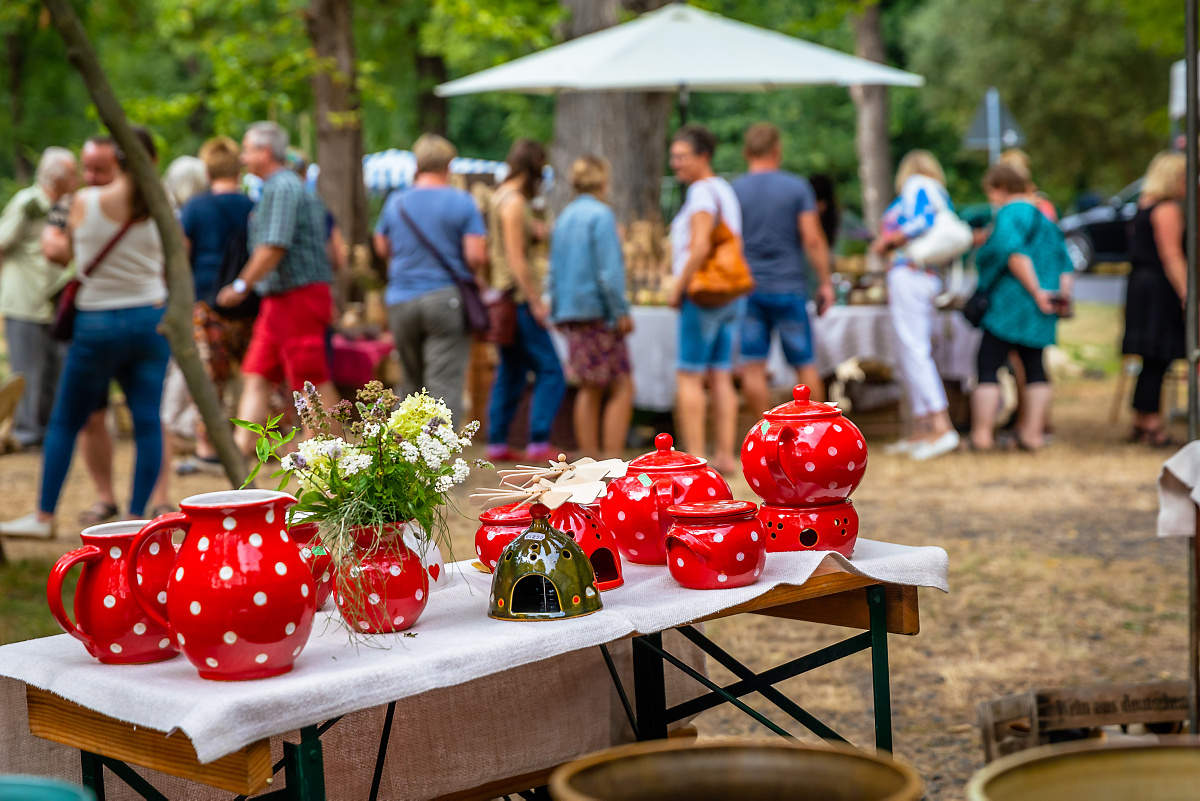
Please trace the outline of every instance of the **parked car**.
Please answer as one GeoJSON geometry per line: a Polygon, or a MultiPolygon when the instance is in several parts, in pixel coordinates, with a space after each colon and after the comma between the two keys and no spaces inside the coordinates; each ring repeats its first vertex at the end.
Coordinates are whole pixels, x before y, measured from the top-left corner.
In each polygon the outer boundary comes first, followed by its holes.
{"type": "Polygon", "coordinates": [[[1127,262],[1129,258],[1128,250],[1129,226],[1137,211],[1142,183],[1141,178],[1123,189],[1108,202],[1063,218],[1059,224],[1064,235],[1071,260],[1077,272],[1089,271],[1095,264],[1110,262],[1127,262]]]}

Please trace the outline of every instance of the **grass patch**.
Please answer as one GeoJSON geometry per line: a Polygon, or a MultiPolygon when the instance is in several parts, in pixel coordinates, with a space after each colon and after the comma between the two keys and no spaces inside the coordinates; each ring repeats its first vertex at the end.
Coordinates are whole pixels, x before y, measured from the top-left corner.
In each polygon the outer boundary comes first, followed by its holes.
{"type": "MultiPolygon", "coordinates": [[[[22,560],[0,565],[0,645],[61,633],[61,629],[51,614],[46,595],[46,586],[53,562],[42,560],[22,560]]],[[[73,614],[73,599],[78,571],[72,571],[64,583],[64,604],[69,614],[73,614]]]]}

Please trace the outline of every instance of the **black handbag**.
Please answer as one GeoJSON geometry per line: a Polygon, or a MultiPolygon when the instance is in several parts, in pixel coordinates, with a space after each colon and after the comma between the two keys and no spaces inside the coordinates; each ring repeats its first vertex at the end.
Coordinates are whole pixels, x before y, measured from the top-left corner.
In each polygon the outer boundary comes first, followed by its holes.
{"type": "Polygon", "coordinates": [[[465,325],[470,333],[480,333],[488,331],[490,324],[488,309],[482,298],[478,284],[474,278],[464,279],[459,277],[444,257],[421,232],[404,208],[401,201],[396,204],[400,215],[419,242],[432,256],[453,281],[458,290],[462,305],[465,325]]]}

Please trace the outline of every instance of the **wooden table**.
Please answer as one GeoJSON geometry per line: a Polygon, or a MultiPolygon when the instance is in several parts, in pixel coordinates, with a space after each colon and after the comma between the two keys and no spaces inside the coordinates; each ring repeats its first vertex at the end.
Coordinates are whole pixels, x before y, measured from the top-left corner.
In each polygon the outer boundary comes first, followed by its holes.
{"type": "MultiPolygon", "coordinates": [[[[885,584],[842,572],[817,573],[801,586],[779,586],[751,601],[693,623],[747,613],[861,629],[865,632],[756,675],[689,625],[677,627],[681,633],[739,678],[734,683],[722,688],[662,648],[662,631],[635,635],[633,649],[636,715],[605,646],[600,645],[636,735],[642,740],[666,737],[669,724],[723,703],[732,703],[784,737],[789,733],[744,704],[740,697],[757,691],[797,721],[826,739],[843,740],[839,735],[774,688],[776,683],[864,650],[871,650],[874,693],[874,712],[877,750],[892,750],[887,633],[914,635],[920,630],[916,587],[885,584]],[[708,687],[710,693],[671,708],[666,706],[664,672],[667,661],[708,687]]],[[[165,734],[122,722],[28,685],[26,691],[30,733],[80,750],[83,783],[95,790],[98,801],[105,801],[105,767],[150,801],[166,798],[128,766],[137,765],[246,796],[268,789],[281,769],[285,774],[285,787],[258,797],[294,801],[324,801],[325,791],[321,735],[338,722],[338,718],[301,729],[300,743],[284,742],[284,757],[272,765],[269,739],[263,739],[205,765],[200,763],[189,739],[181,733],[165,734]]],[[[552,768],[496,781],[473,790],[444,796],[438,801],[486,799],[545,785],[552,768]]],[[[388,706],[375,767],[372,801],[378,792],[396,702],[388,706]]]]}

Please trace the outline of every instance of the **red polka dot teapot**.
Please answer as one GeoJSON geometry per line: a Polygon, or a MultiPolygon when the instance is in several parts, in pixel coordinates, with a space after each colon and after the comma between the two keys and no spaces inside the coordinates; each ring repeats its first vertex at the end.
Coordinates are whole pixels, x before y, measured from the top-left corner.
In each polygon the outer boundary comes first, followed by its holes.
{"type": "Polygon", "coordinates": [[[237,490],[196,495],[181,501],[181,512],[163,515],[146,525],[132,541],[127,562],[128,586],[135,601],[152,621],[166,630],[203,678],[222,680],[257,679],[289,672],[311,633],[316,604],[316,586],[313,574],[286,531],[286,512],[297,500],[287,493],[262,490],[237,490]],[[163,543],[160,533],[178,528],[187,532],[172,566],[166,588],[153,596],[154,586],[138,586],[136,572],[143,547],[163,543]]]}
{"type": "Polygon", "coordinates": [[[867,448],[862,432],[833,405],[811,401],[809,387],[798,384],[793,391],[793,400],[765,412],[764,419],[754,425],[744,439],[740,457],[744,475],[752,490],[765,500],[758,516],[767,528],[767,550],[837,550],[849,556],[857,535],[858,517],[849,498],[861,481],[867,464],[867,448]]]}
{"type": "Polygon", "coordinates": [[[630,562],[641,564],[666,565],[666,553],[664,538],[672,522],[667,507],[682,503],[732,499],[732,493],[725,479],[708,465],[706,460],[674,449],[672,436],[662,432],[655,439],[656,451],[642,455],[629,462],[625,476],[611,481],[606,494],[600,501],[600,510],[604,525],[614,534],[621,552],[630,562]]]}

